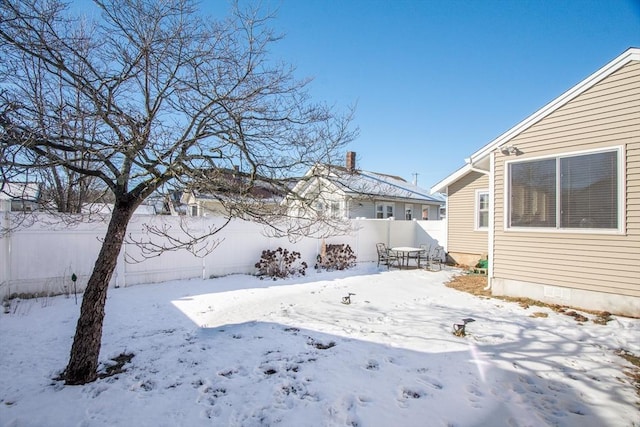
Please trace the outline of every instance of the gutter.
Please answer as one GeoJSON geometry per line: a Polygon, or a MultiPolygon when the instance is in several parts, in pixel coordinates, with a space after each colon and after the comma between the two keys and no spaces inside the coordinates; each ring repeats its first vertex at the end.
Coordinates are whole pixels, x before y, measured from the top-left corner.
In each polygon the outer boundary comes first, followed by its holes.
{"type": "Polygon", "coordinates": [[[470,171],[480,173],[485,175],[489,175],[491,172],[491,166],[489,170],[485,169],[478,168],[474,163],[471,158],[466,158],[465,160],[466,164],[470,167],[470,171]]]}

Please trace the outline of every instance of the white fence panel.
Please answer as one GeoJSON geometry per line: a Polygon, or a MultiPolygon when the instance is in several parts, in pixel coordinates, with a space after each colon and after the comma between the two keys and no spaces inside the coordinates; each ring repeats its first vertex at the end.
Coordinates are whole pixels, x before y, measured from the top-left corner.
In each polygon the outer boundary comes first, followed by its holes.
{"type": "Polygon", "coordinates": [[[418,245],[423,243],[432,245],[442,246],[446,252],[448,251],[447,238],[447,225],[446,220],[440,220],[434,221],[429,220],[425,221],[417,221],[416,236],[418,245]]]}
{"type": "MultiPolygon", "coordinates": [[[[73,291],[71,276],[74,272],[78,276],[77,291],[83,290],[92,271],[106,230],[106,222],[83,223],[72,227],[52,226],[50,221],[41,221],[32,226],[0,237],[0,298],[13,293],[42,293],[53,294],[73,291]]],[[[237,273],[252,274],[263,250],[280,248],[300,252],[309,269],[313,269],[321,247],[321,239],[305,238],[292,242],[285,238],[268,237],[263,225],[241,220],[233,220],[217,234],[209,238],[209,243],[219,243],[214,251],[202,258],[197,257],[185,250],[165,252],[156,257],[145,259],[136,244],[124,244],[110,286],[117,287],[179,279],[207,278],[237,273]]],[[[445,221],[404,221],[361,219],[352,221],[352,232],[347,235],[327,238],[326,244],[349,244],[360,262],[371,262],[377,259],[375,244],[381,242],[394,246],[412,246],[433,242],[446,247],[445,221]]],[[[182,225],[187,224],[194,233],[221,226],[225,220],[211,217],[188,218],[180,217],[135,215],[128,227],[128,236],[136,240],[151,238],[155,243],[162,244],[158,237],[146,235],[145,224],[164,224],[179,236],[182,225]]]]}
{"type": "Polygon", "coordinates": [[[403,220],[395,221],[389,221],[390,230],[389,231],[389,247],[408,246],[416,246],[416,239],[415,234],[416,226],[416,222],[403,220]]]}
{"type": "MultiPolygon", "coordinates": [[[[184,228],[195,235],[200,235],[204,232],[206,224],[201,218],[160,216],[154,215],[134,215],[128,227],[127,234],[128,243],[123,246],[113,282],[117,286],[126,286],[143,283],[199,277],[203,277],[203,260],[195,256],[187,250],[181,250],[157,252],[158,256],[146,257],[140,247],[132,242],[151,241],[158,245],[168,247],[172,244],[162,237],[147,235],[147,226],[165,230],[173,237],[182,241],[188,241],[189,237],[180,230],[184,228]]],[[[206,220],[210,224],[215,224],[213,220],[206,220]]],[[[221,220],[217,224],[222,225],[221,220]]]]}
{"type": "Polygon", "coordinates": [[[382,243],[389,244],[390,223],[394,221],[375,219],[362,219],[353,221],[357,230],[356,247],[353,248],[357,255],[358,261],[362,262],[377,261],[377,256],[376,243],[382,243]]]}
{"type": "Polygon", "coordinates": [[[77,286],[81,291],[93,268],[101,245],[100,239],[104,234],[104,225],[100,223],[77,224],[71,229],[64,229],[46,220],[47,216],[39,216],[42,221],[28,228],[11,234],[0,239],[0,247],[5,248],[4,255],[6,259],[1,264],[6,267],[0,274],[0,296],[13,293],[59,293],[70,292],[74,286],[70,276],[74,273],[78,276],[77,286]]]}
{"type": "Polygon", "coordinates": [[[218,247],[205,258],[206,269],[205,277],[212,277],[235,273],[252,273],[256,270],[254,266],[259,260],[263,250],[270,249],[277,249],[278,243],[272,240],[277,240],[265,236],[264,230],[262,225],[246,221],[237,220],[233,220],[220,234],[212,237],[219,240],[218,247]]]}

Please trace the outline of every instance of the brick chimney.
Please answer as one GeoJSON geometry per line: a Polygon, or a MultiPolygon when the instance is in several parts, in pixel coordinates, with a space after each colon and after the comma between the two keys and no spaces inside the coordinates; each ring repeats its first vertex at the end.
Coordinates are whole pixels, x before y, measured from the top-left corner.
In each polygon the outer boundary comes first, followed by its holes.
{"type": "Polygon", "coordinates": [[[355,172],[356,168],[356,152],[350,151],[349,150],[346,154],[346,168],[348,172],[355,172]]]}

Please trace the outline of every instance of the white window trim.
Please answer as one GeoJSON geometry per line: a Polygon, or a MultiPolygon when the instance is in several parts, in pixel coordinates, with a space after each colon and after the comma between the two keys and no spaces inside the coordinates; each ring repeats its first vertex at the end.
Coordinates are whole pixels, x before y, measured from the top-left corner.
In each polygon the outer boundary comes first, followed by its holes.
{"type": "MultiPolygon", "coordinates": [[[[475,199],[474,222],[474,231],[488,231],[490,225],[490,221],[487,226],[481,227],[479,224],[480,214],[479,216],[480,210],[480,195],[485,194],[490,197],[490,193],[489,189],[477,189],[475,192],[475,199]]],[[[487,214],[490,214],[491,206],[489,198],[489,204],[487,208],[487,214]]]]}
{"type": "MultiPolygon", "coordinates": [[[[505,161],[504,168],[503,192],[504,196],[503,229],[507,232],[550,233],[587,234],[626,235],[626,229],[626,159],[625,146],[619,145],[585,150],[573,151],[547,155],[530,157],[505,161]],[[548,159],[552,158],[556,159],[607,152],[616,151],[618,158],[618,168],[617,172],[618,182],[617,188],[618,192],[617,196],[618,206],[618,229],[612,229],[562,228],[557,225],[554,227],[517,227],[509,226],[509,217],[511,209],[510,192],[510,164],[515,163],[548,159]]],[[[556,204],[556,210],[561,208],[556,204]]],[[[560,218],[557,211],[556,218],[560,218]]]]}
{"type": "Polygon", "coordinates": [[[431,210],[429,205],[421,205],[420,212],[419,211],[420,216],[419,220],[424,220],[423,217],[423,212],[426,208],[427,214],[427,220],[432,219],[430,216],[431,210]]]}
{"type": "Polygon", "coordinates": [[[414,212],[413,213],[414,209],[413,210],[414,205],[410,203],[406,203],[404,206],[404,214],[403,219],[405,219],[406,221],[407,211],[408,213],[409,211],[411,218],[408,219],[411,220],[415,219],[414,212]]]}
{"type": "Polygon", "coordinates": [[[334,200],[330,202],[330,217],[333,218],[340,218],[344,215],[342,215],[342,211],[341,202],[338,200],[334,200]]]}
{"type": "Polygon", "coordinates": [[[375,218],[378,219],[382,219],[395,218],[396,212],[395,203],[385,202],[376,202],[375,205],[375,218]],[[377,218],[378,208],[381,205],[382,209],[383,218],[377,218]],[[389,205],[392,209],[392,214],[391,218],[386,216],[387,211],[387,207],[389,207],[389,205]]]}

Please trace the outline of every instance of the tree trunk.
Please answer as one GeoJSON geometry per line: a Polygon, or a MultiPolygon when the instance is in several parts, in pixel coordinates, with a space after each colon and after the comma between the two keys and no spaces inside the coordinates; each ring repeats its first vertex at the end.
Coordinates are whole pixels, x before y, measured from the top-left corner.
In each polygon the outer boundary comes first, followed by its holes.
{"type": "Polygon", "coordinates": [[[128,223],[135,208],[134,204],[116,202],[102,246],[92,273],[83,296],[80,315],[77,325],[69,362],[63,375],[66,384],[72,385],[85,384],[96,380],[102,333],[106,296],[109,283],[116,266],[118,257],[124,240],[128,223]]]}

